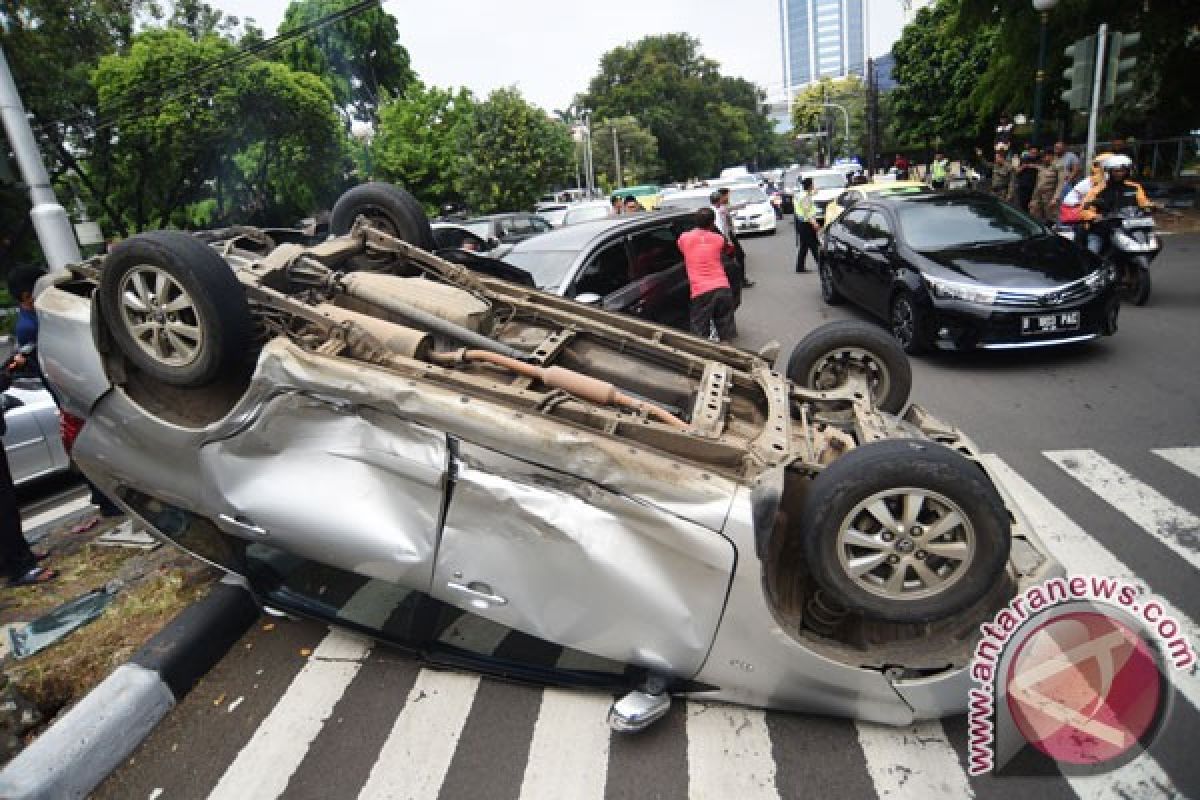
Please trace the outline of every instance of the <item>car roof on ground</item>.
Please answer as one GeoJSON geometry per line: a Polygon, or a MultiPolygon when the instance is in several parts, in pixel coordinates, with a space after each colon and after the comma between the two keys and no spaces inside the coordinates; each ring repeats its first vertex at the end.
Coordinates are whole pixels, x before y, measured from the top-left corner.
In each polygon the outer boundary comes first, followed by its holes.
{"type": "Polygon", "coordinates": [[[533,251],[553,251],[582,250],[592,241],[610,234],[614,229],[623,228],[635,229],[657,223],[691,219],[694,212],[690,210],[669,209],[660,211],[642,212],[580,222],[544,233],[516,244],[513,249],[524,252],[533,251]]]}

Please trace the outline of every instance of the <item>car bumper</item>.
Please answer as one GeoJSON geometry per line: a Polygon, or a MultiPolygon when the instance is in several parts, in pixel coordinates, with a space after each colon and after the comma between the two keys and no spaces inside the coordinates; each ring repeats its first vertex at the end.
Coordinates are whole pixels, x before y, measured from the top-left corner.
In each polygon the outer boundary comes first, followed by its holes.
{"type": "Polygon", "coordinates": [[[1085,301],[1051,308],[1035,306],[998,309],[992,306],[984,306],[953,300],[937,300],[932,302],[934,343],[938,348],[948,350],[999,349],[1021,349],[1052,346],[1086,341],[1115,333],[1120,302],[1115,288],[1110,286],[1085,301]],[[1079,324],[1077,328],[1063,329],[1031,334],[1022,332],[1022,321],[1024,317],[1049,315],[1079,311],[1079,324]]]}
{"type": "Polygon", "coordinates": [[[772,213],[756,219],[748,220],[735,220],[735,231],[739,234],[761,233],[775,231],[777,223],[774,213],[772,213]]]}

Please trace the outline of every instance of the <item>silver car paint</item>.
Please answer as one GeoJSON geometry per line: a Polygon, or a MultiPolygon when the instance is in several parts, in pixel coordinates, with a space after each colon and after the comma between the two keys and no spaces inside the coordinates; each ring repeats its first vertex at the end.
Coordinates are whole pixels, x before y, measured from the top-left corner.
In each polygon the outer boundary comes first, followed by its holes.
{"type": "Polygon", "coordinates": [[[59,400],[64,410],[76,416],[86,417],[95,401],[109,389],[110,385],[99,353],[93,345],[91,326],[92,304],[90,300],[53,287],[48,287],[37,295],[35,302],[39,320],[39,355],[44,376],[51,385],[60,389],[59,400]]]}
{"type": "Polygon", "coordinates": [[[21,403],[4,415],[7,430],[3,437],[3,446],[14,483],[20,485],[36,479],[69,469],[70,461],[64,449],[59,430],[58,408],[51,394],[37,381],[20,381],[4,393],[21,403]]]}

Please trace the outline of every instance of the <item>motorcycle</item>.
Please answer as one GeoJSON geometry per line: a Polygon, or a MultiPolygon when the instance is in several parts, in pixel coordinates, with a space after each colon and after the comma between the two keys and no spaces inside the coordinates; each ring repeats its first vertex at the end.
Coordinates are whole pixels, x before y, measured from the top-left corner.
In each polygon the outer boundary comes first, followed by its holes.
{"type": "Polygon", "coordinates": [[[1155,233],[1155,221],[1148,210],[1136,207],[1126,207],[1104,215],[1092,223],[1092,234],[1101,235],[1103,243],[1100,255],[1115,271],[1115,275],[1126,299],[1138,306],[1144,306],[1149,298],[1152,283],[1149,268],[1151,263],[1161,251],[1161,241],[1155,233]]]}

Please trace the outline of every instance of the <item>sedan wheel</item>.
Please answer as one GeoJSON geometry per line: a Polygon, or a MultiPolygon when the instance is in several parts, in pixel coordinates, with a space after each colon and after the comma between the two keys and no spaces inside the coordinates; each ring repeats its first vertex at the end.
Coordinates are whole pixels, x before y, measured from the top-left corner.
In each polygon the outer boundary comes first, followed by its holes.
{"type": "Polygon", "coordinates": [[[906,353],[917,354],[924,352],[929,347],[929,338],[926,321],[909,293],[902,292],[895,297],[892,304],[890,320],[892,333],[906,353]]]}
{"type": "Polygon", "coordinates": [[[829,305],[839,305],[844,302],[844,298],[835,286],[831,270],[826,259],[818,257],[818,271],[822,296],[823,300],[829,305]]]}
{"type": "Polygon", "coordinates": [[[119,287],[121,322],[125,325],[133,340],[145,354],[164,365],[172,367],[185,367],[195,361],[205,346],[205,320],[185,287],[164,270],[153,265],[146,264],[136,266],[125,273],[119,287]]]}

